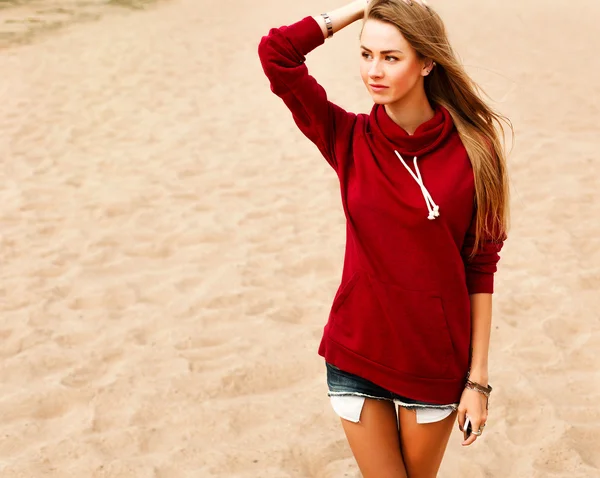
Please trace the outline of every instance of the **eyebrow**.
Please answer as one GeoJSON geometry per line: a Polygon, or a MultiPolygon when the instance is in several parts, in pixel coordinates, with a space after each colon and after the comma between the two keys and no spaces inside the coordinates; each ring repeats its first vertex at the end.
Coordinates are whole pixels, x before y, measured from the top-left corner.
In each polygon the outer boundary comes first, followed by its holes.
{"type": "MultiPolygon", "coordinates": [[[[380,52],[380,53],[385,54],[396,52],[403,54],[404,53],[400,50],[385,50],[380,52]]],[[[372,53],[372,51],[364,46],[361,45],[361,48],[365,50],[370,53],[372,53]]]]}

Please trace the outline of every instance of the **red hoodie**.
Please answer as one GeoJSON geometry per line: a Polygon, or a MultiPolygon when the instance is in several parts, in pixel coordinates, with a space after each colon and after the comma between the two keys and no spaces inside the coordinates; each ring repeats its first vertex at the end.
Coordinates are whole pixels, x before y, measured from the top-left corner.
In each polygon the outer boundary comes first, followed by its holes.
{"type": "Polygon", "coordinates": [[[469,293],[493,293],[493,278],[503,243],[484,238],[473,261],[467,259],[473,247],[475,229],[474,178],[470,161],[449,113],[443,106],[435,106],[435,117],[419,126],[412,136],[390,119],[382,105],[374,105],[370,114],[353,114],[328,101],[325,91],[308,72],[304,56],[325,42],[321,28],[311,16],[294,24],[271,30],[260,42],[258,53],[273,92],[284,101],[301,131],[314,143],[337,174],[346,221],[346,247],[341,282],[333,301],[318,352],[327,361],[346,371],[358,375],[402,396],[437,404],[457,403],[460,399],[469,365],[471,323],[469,293]]]}

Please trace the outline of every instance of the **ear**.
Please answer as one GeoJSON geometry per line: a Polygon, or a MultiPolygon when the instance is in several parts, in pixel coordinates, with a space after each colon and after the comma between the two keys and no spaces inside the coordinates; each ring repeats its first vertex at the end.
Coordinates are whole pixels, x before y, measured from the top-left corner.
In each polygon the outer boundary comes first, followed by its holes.
{"type": "Polygon", "coordinates": [[[427,58],[423,60],[422,75],[424,76],[428,76],[434,68],[435,68],[436,64],[431,58],[427,58]]]}

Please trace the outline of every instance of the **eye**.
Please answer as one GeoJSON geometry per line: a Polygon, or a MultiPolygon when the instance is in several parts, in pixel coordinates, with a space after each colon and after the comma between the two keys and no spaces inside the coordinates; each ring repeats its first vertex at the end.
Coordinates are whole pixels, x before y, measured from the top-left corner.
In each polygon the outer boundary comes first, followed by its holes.
{"type": "Polygon", "coordinates": [[[386,60],[392,59],[390,60],[396,61],[399,59],[393,56],[386,56],[386,60]]]}
{"type": "Polygon", "coordinates": [[[371,56],[366,52],[362,52],[361,56],[364,58],[368,58],[371,56]]]}

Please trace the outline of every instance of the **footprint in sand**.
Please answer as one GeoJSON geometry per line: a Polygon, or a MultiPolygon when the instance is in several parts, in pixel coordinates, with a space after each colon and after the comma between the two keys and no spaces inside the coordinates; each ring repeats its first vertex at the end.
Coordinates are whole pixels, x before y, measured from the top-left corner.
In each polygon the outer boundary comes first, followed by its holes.
{"type": "MultiPolygon", "coordinates": [[[[327,474],[326,470],[334,464],[339,468],[340,464],[334,462],[350,460],[352,456],[351,450],[345,440],[340,439],[329,443],[325,447],[320,447],[318,451],[312,448],[299,447],[294,444],[284,451],[281,460],[282,468],[287,469],[301,470],[300,475],[309,477],[322,476],[335,476],[327,474]]],[[[360,474],[350,475],[334,475],[337,476],[355,476],[359,478],[360,474]]],[[[348,462],[345,468],[357,470],[355,466],[348,467],[348,462]]]]}
{"type": "Polygon", "coordinates": [[[232,371],[223,374],[219,381],[215,384],[208,387],[206,391],[211,398],[230,398],[263,393],[267,390],[271,393],[294,385],[304,379],[301,368],[299,369],[297,364],[289,364],[272,362],[260,363],[248,363],[232,371]]]}
{"type": "Polygon", "coordinates": [[[292,324],[300,324],[311,321],[314,319],[308,312],[305,308],[298,306],[289,306],[280,308],[265,315],[268,317],[268,318],[276,322],[282,322],[292,324]]]}
{"type": "Polygon", "coordinates": [[[533,463],[534,468],[543,474],[535,476],[557,476],[582,477],[590,478],[599,474],[580,474],[587,468],[581,455],[574,448],[565,445],[569,440],[567,433],[563,432],[559,435],[553,434],[556,438],[544,446],[540,448],[533,463]]]}
{"type": "Polygon", "coordinates": [[[570,445],[579,455],[582,459],[584,463],[594,469],[597,475],[600,476],[600,455],[598,447],[600,444],[600,424],[597,419],[594,423],[591,419],[588,423],[572,427],[565,434],[567,440],[570,445]],[[596,444],[595,448],[592,444],[596,444]]]}
{"type": "Polygon", "coordinates": [[[182,341],[181,341],[174,345],[174,348],[180,351],[184,351],[224,346],[228,345],[228,339],[219,339],[208,337],[189,337],[182,341]]]}
{"type": "Polygon", "coordinates": [[[108,367],[105,363],[95,362],[97,363],[91,363],[77,369],[70,373],[59,382],[66,387],[75,388],[81,388],[87,386],[96,385],[106,374],[108,367]]]}
{"type": "Polygon", "coordinates": [[[511,442],[519,446],[527,446],[532,443],[541,442],[547,437],[548,431],[547,427],[540,425],[549,409],[545,407],[540,403],[540,397],[533,391],[529,390],[525,390],[521,387],[513,390],[510,398],[506,400],[504,409],[505,411],[504,417],[507,425],[506,435],[511,442]]]}
{"type": "Polygon", "coordinates": [[[114,350],[107,350],[102,353],[101,357],[89,359],[84,361],[84,365],[76,368],[67,375],[61,379],[61,384],[70,388],[82,388],[88,386],[100,386],[105,385],[104,380],[111,377],[109,373],[112,367],[123,359],[124,352],[118,348],[114,350]]]}
{"type": "Polygon", "coordinates": [[[199,374],[208,371],[222,369],[225,362],[240,354],[245,353],[251,345],[241,344],[237,338],[229,339],[231,338],[223,339],[212,337],[189,337],[173,345],[178,352],[178,355],[188,361],[188,370],[193,374],[199,374]]]}
{"type": "Polygon", "coordinates": [[[87,391],[83,392],[56,387],[42,392],[30,394],[28,397],[19,397],[18,403],[3,407],[6,412],[3,416],[3,423],[8,423],[19,420],[28,419],[47,420],[59,418],[69,413],[79,405],[85,406],[91,397],[92,393],[87,391]]]}
{"type": "Polygon", "coordinates": [[[589,325],[581,321],[573,320],[567,321],[562,315],[560,318],[544,320],[543,328],[546,335],[552,339],[557,347],[561,349],[568,349],[579,348],[590,338],[589,325]]]}

